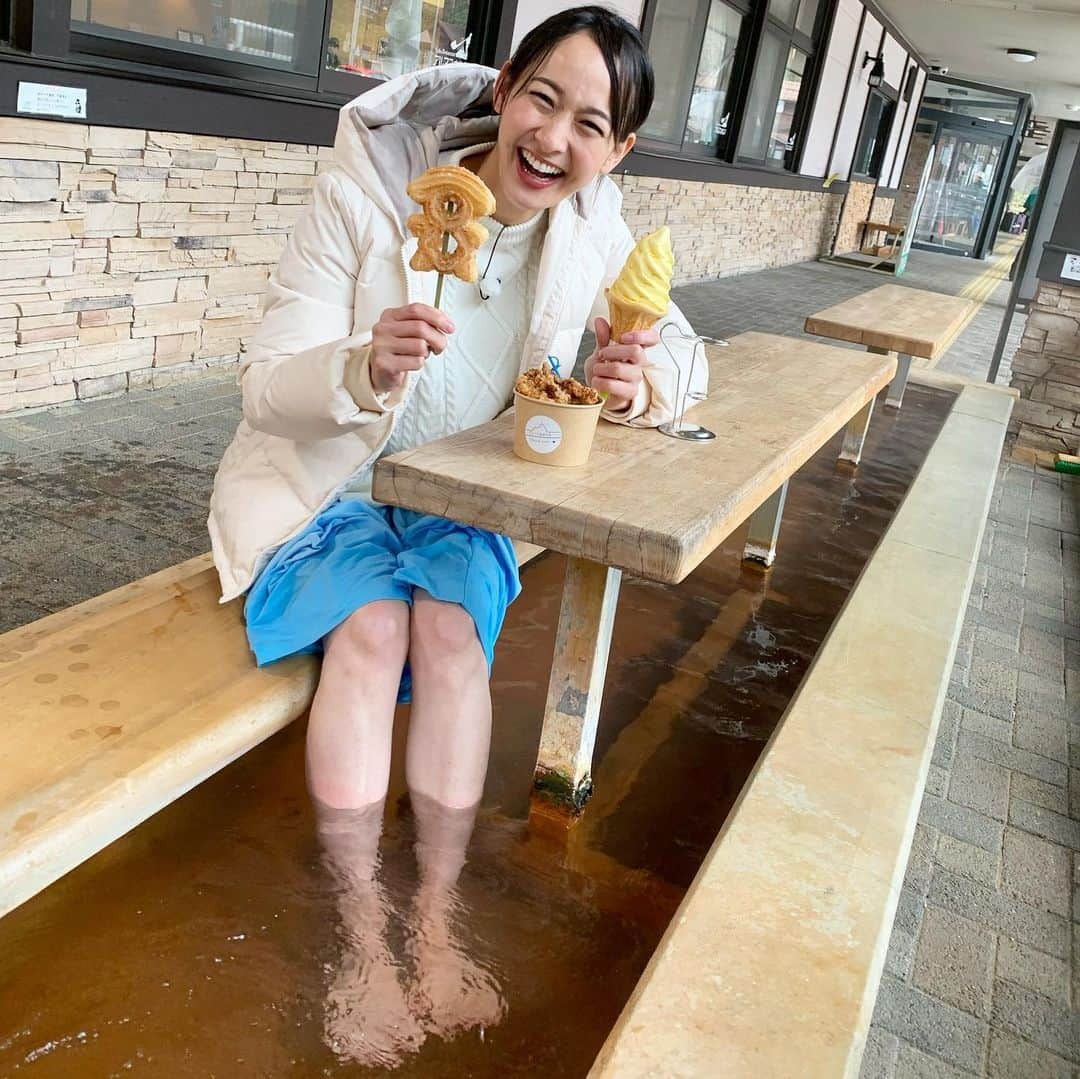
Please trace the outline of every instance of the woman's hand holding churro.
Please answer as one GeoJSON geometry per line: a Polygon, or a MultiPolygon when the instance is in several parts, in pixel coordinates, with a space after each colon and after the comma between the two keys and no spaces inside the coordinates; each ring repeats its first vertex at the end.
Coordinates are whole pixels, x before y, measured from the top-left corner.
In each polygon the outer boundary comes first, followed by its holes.
{"type": "Polygon", "coordinates": [[[413,303],[400,308],[384,310],[372,329],[372,345],[370,357],[370,374],[372,386],[377,393],[385,393],[403,384],[408,372],[421,369],[432,353],[441,354],[447,346],[447,335],[453,332],[454,326],[449,316],[431,306],[420,303],[413,303]]]}

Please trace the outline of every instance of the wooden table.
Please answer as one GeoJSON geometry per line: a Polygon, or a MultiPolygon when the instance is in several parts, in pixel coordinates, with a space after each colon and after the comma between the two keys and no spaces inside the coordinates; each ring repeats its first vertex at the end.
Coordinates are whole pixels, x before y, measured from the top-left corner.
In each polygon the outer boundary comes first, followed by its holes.
{"type": "Polygon", "coordinates": [[[913,355],[934,361],[948,348],[976,309],[972,300],[887,283],[808,317],[805,323],[806,333],[863,344],[870,353],[883,354],[894,351],[898,354],[897,372],[886,399],[887,405],[900,409],[913,355]]]}
{"type": "Polygon", "coordinates": [[[567,554],[569,558],[537,767],[537,784],[577,807],[589,795],[592,753],[622,570],[668,584],[681,581],[734,530],[751,517],[747,556],[769,565],[773,558],[788,479],[833,435],[847,427],[840,457],[857,465],[876,394],[893,378],[896,362],[889,357],[863,355],[803,340],[752,332],[735,337],[727,349],[709,348],[710,399],[693,409],[693,420],[717,432],[715,441],[691,444],[658,433],[601,422],[588,464],[568,469],[524,462],[512,454],[512,415],[382,460],[375,468],[373,494],[380,501],[459,520],[567,554]]]}

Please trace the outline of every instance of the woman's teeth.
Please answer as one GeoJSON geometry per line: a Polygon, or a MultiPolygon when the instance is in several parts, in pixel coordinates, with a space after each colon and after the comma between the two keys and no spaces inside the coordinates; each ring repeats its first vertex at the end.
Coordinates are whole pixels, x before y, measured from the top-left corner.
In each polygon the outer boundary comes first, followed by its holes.
{"type": "Polygon", "coordinates": [[[519,152],[522,159],[527,168],[539,176],[547,178],[555,178],[563,175],[563,170],[547,164],[543,162],[522,148],[519,152]]]}

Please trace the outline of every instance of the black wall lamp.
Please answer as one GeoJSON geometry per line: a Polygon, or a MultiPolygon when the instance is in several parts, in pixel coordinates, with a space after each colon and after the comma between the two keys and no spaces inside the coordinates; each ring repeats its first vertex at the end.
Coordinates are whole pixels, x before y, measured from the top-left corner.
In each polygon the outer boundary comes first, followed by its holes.
{"type": "Polygon", "coordinates": [[[880,87],[884,81],[884,70],[883,55],[881,54],[874,56],[867,51],[864,56],[862,68],[872,61],[873,65],[870,73],[868,77],[868,85],[872,88],[880,87]]]}

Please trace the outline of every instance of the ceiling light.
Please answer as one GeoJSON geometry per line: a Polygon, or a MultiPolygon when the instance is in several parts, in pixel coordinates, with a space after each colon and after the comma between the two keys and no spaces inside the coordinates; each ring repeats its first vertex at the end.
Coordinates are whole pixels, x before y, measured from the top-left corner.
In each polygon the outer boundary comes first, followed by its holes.
{"type": "Polygon", "coordinates": [[[1038,53],[1032,50],[1016,48],[1008,48],[1006,52],[1009,58],[1019,63],[1029,63],[1037,59],[1038,53]]]}
{"type": "Polygon", "coordinates": [[[1072,112],[1080,112],[1080,104],[1066,104],[1065,107],[1068,110],[1072,112]]]}

